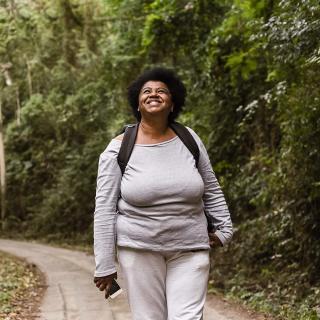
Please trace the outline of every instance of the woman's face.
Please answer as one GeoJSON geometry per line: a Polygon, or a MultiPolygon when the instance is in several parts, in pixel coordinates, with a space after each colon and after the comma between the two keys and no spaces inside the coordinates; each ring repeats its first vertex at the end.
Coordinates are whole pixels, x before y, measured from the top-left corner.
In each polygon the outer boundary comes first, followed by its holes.
{"type": "Polygon", "coordinates": [[[163,114],[167,116],[170,114],[172,107],[173,109],[173,104],[171,94],[166,84],[160,81],[147,81],[142,87],[139,94],[139,109],[142,117],[147,114],[151,115],[152,114],[163,114]]]}

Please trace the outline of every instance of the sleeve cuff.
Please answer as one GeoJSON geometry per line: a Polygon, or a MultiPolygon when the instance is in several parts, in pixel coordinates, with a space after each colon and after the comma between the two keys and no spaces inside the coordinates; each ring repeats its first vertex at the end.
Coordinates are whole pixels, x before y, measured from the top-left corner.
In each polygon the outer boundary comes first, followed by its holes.
{"type": "Polygon", "coordinates": [[[215,233],[215,234],[219,239],[221,242],[223,247],[227,242],[227,241],[225,237],[221,231],[217,230],[215,233]]]}
{"type": "Polygon", "coordinates": [[[116,268],[111,269],[106,271],[95,271],[94,276],[97,277],[102,277],[110,275],[117,272],[116,268]]]}

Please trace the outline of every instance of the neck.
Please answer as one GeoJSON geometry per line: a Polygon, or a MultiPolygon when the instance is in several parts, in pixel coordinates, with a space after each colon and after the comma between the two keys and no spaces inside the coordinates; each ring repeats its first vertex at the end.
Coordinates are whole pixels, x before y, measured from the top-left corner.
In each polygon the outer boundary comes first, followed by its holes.
{"type": "Polygon", "coordinates": [[[153,138],[161,137],[162,136],[166,134],[169,126],[167,120],[163,121],[161,121],[158,119],[141,119],[140,126],[141,129],[143,133],[144,134],[153,138]]]}

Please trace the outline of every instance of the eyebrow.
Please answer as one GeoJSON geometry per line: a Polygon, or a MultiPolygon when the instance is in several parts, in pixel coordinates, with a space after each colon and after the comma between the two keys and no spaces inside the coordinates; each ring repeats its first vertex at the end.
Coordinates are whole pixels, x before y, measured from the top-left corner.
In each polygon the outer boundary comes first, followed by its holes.
{"type": "MultiPolygon", "coordinates": [[[[163,89],[169,92],[170,92],[169,89],[168,89],[164,87],[157,87],[159,88],[154,88],[158,90],[159,89],[163,89]]],[[[152,91],[152,88],[150,87],[144,87],[140,90],[142,91],[146,89],[151,89],[152,91]]]]}

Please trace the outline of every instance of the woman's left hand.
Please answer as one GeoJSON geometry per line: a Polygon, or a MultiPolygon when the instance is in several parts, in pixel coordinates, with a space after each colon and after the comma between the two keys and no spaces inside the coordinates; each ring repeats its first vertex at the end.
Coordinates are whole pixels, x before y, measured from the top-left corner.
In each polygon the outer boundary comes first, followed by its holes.
{"type": "Polygon", "coordinates": [[[222,242],[220,240],[216,234],[214,233],[209,233],[209,241],[210,247],[212,247],[223,246],[222,242]]]}

